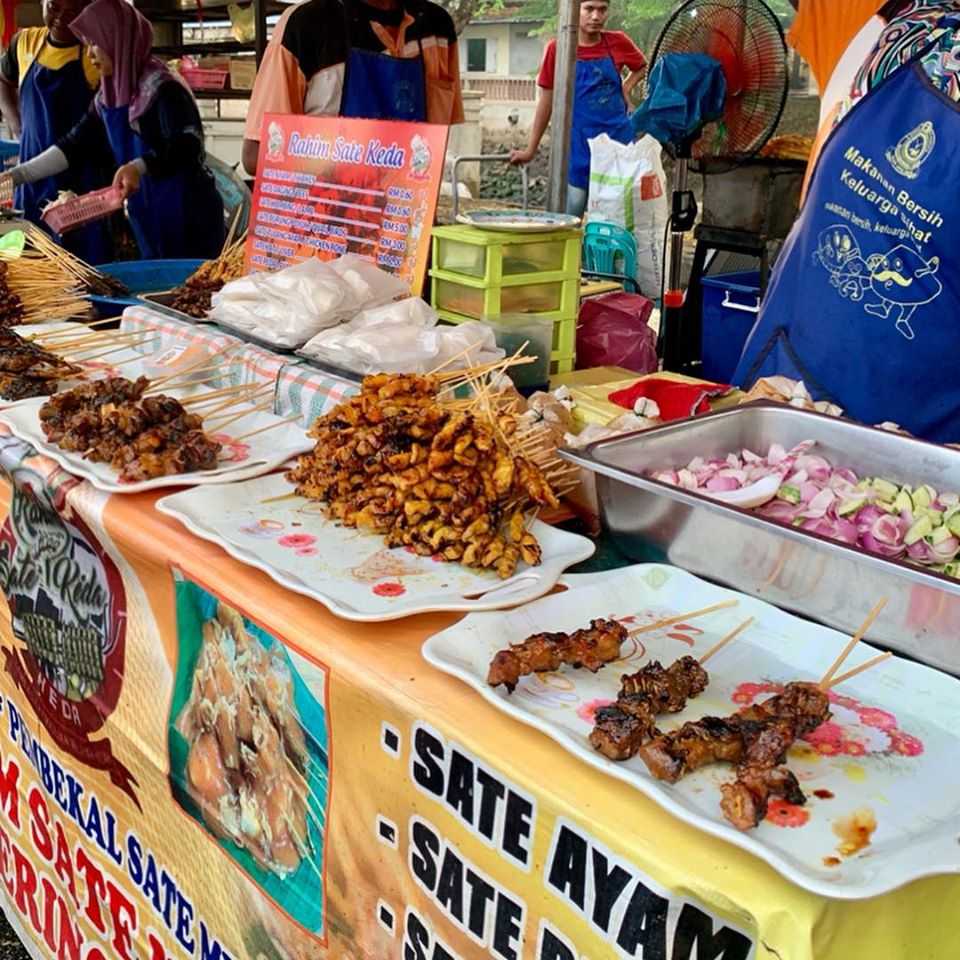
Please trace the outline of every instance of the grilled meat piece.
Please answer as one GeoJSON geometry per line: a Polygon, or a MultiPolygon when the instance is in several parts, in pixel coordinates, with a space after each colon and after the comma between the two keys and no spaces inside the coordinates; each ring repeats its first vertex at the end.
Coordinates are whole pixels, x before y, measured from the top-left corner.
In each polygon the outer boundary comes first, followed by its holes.
{"type": "Polygon", "coordinates": [[[662,736],[641,748],[640,755],[654,776],[668,782],[675,782],[688,773],[712,762],[755,763],[773,767],[782,763],[791,744],[797,739],[813,731],[830,717],[829,700],[815,683],[793,683],[784,688],[783,693],[728,718],[707,717],[695,722],[684,724],[679,730],[662,736]]]}
{"type": "Polygon", "coordinates": [[[709,675],[696,658],[685,656],[664,669],[659,661],[650,662],[635,674],[623,676],[621,680],[621,694],[639,694],[650,699],[656,713],[677,713],[684,709],[688,700],[701,694],[708,687],[709,675]]]}
{"type": "Polygon", "coordinates": [[[555,671],[563,664],[586,668],[595,674],[602,666],[619,658],[621,645],[627,638],[626,628],[616,621],[598,619],[591,622],[590,628],[572,633],[544,633],[535,635],[518,645],[498,652],[491,663],[487,682],[495,687],[503,683],[511,693],[522,676],[534,673],[555,671]]]}
{"type": "Polygon", "coordinates": [[[619,762],[632,758],[646,741],[657,735],[656,716],[652,711],[649,700],[637,694],[632,694],[621,698],[613,705],[599,709],[595,716],[595,725],[589,739],[592,746],[607,758],[619,762]]]}
{"type": "Polygon", "coordinates": [[[784,767],[747,763],[738,768],[736,781],[721,785],[721,810],[728,821],[739,830],[744,831],[755,828],[766,816],[770,798],[779,798],[796,805],[805,805],[806,798],[793,772],[784,767]]]}
{"type": "Polygon", "coordinates": [[[828,695],[815,683],[805,682],[795,682],[786,685],[781,693],[761,703],[747,708],[739,713],[742,718],[761,722],[772,719],[791,720],[796,724],[797,736],[802,737],[812,732],[830,717],[830,708],[828,695]]]}
{"type": "Polygon", "coordinates": [[[51,379],[37,379],[21,376],[0,376],[0,396],[5,400],[13,402],[23,399],[54,395],[59,388],[58,381],[51,379]]]}
{"type": "Polygon", "coordinates": [[[590,737],[591,745],[609,759],[623,761],[632,758],[649,739],[659,735],[656,729],[656,719],[659,713],[677,713],[684,709],[689,699],[697,696],[705,690],[709,682],[709,675],[695,658],[687,656],[674,662],[670,667],[665,669],[659,661],[649,662],[639,672],[621,677],[621,688],[616,705],[597,712],[595,728],[590,737]]]}

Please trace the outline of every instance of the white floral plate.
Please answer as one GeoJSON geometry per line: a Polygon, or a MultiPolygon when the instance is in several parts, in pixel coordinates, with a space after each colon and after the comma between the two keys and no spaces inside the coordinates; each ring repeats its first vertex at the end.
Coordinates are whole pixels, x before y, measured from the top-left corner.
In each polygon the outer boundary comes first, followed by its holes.
{"type": "MultiPolygon", "coordinates": [[[[223,431],[211,430],[210,434],[224,445],[220,461],[216,469],[156,478],[140,482],[120,482],[118,472],[107,464],[89,462],[79,454],[65,451],[47,441],[40,426],[39,411],[46,398],[38,398],[0,409],[0,419],[17,437],[28,442],[73,475],[86,479],[99,489],[111,493],[131,494],[148,490],[170,487],[231,483],[268,473],[300,454],[312,449],[313,443],[297,423],[283,423],[278,417],[266,412],[254,412],[227,425],[223,431]],[[243,440],[246,434],[277,423],[281,425],[243,440]]],[[[190,393],[177,390],[178,397],[182,398],[190,393]]]]}
{"type": "Polygon", "coordinates": [[[496,575],[417,556],[403,549],[387,549],[379,535],[346,528],[325,519],[318,504],[291,495],[293,487],[279,474],[228,486],[199,488],[168,496],[157,502],[157,509],[183,523],[194,534],[218,545],[237,560],[265,572],[284,587],[314,599],[344,619],[369,622],[390,620],[427,612],[492,610],[530,601],[550,592],[567,568],[591,557],[595,548],[590,540],[538,522],[531,528],[543,548],[543,563],[537,567],[521,566],[515,576],[502,582],[496,575]]]}
{"type": "MultiPolygon", "coordinates": [[[[662,730],[705,715],[724,715],[776,693],[786,681],[820,679],[848,638],[839,633],[791,616],[768,604],[707,583],[675,567],[642,564],[612,573],[563,578],[571,589],[510,612],[473,615],[426,641],[423,654],[431,664],[469,684],[493,705],[551,737],[578,758],[634,786],[681,820],[750,851],[800,886],[826,897],[856,899],[877,896],[923,876],[960,872],[960,680],[896,657],[831,691],[833,718],[789,751],[788,765],[797,775],[809,800],[804,807],[773,801],[766,821],[750,832],[738,832],[721,816],[719,784],[733,779],[729,765],[710,766],[670,786],[653,778],[639,758],[618,765],[593,750],[588,741],[594,710],[616,698],[621,674],[635,671],[652,658],[668,664],[683,654],[699,655],[750,615],[758,622],[709,662],[711,686],[680,715],[660,718],[662,730]],[[739,597],[739,606],[634,639],[623,650],[623,659],[594,675],[565,667],[557,673],[524,678],[513,695],[486,685],[487,668],[495,652],[536,632],[584,628],[593,617],[631,617],[639,624],[698,609],[731,597],[739,597]]],[[[862,642],[847,659],[847,668],[862,663],[877,652],[862,642]]]]}

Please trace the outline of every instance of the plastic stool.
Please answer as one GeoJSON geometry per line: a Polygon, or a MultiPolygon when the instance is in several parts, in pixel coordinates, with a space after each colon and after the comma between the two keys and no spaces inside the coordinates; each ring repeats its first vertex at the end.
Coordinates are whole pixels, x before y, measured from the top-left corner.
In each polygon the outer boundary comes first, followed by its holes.
{"type": "Polygon", "coordinates": [[[588,272],[626,278],[635,284],[636,278],[637,246],[633,235],[616,224],[595,221],[587,224],[584,230],[583,249],[583,259],[584,269],[588,272]]]}

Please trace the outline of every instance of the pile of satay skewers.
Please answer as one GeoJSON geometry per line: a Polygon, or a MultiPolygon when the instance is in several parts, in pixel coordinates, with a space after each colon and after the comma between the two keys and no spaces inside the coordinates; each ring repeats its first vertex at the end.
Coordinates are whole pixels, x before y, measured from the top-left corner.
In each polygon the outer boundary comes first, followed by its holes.
{"type": "MultiPolygon", "coordinates": [[[[50,397],[39,409],[40,426],[49,443],[96,463],[106,463],[119,472],[120,482],[134,482],[216,468],[224,443],[240,444],[253,436],[291,422],[282,419],[238,437],[229,437],[221,432],[238,420],[272,409],[275,384],[259,382],[203,391],[181,399],[170,395],[170,391],[188,389],[219,381],[231,349],[212,357],[205,355],[177,372],[155,379],[113,376],[84,383],[50,397]]],[[[111,354],[130,352],[155,336],[151,331],[121,334],[111,331],[94,333],[78,334],[72,331],[47,335],[38,349],[58,351],[72,359],[73,377],[82,377],[82,364],[111,354]]],[[[119,369],[129,363],[142,363],[142,356],[116,363],[119,369]]]]}
{"type": "Polygon", "coordinates": [[[174,290],[174,297],[169,306],[196,319],[205,318],[211,308],[213,295],[221,290],[227,283],[242,277],[245,272],[245,251],[246,239],[245,235],[233,242],[228,241],[219,257],[215,260],[206,262],[179,287],[174,290]]]}
{"type": "Polygon", "coordinates": [[[40,229],[30,224],[24,231],[25,240],[23,251],[18,255],[0,257],[0,326],[54,322],[86,317],[91,312],[87,295],[91,293],[110,295],[124,292],[122,285],[100,273],[59,246],[40,229]]]}
{"type": "MultiPolygon", "coordinates": [[[[667,667],[654,660],[633,674],[622,676],[617,701],[597,711],[589,742],[599,752],[616,763],[639,757],[654,778],[671,784],[707,765],[724,761],[735,766],[736,779],[721,786],[721,809],[726,819],[739,830],[753,829],[765,818],[771,798],[802,806],[807,800],[795,775],[785,765],[788,749],[799,739],[807,736],[831,718],[829,690],[890,658],[887,651],[838,676],[840,667],[872,625],[887,601],[881,600],[818,682],[795,681],[785,684],[780,694],[726,717],[706,717],[684,723],[679,729],[664,734],[656,728],[659,715],[681,713],[710,683],[704,664],[753,624],[753,618],[744,621],[698,659],[686,655],[667,667]]],[[[542,633],[498,652],[491,661],[487,682],[493,687],[504,685],[511,694],[523,676],[559,670],[563,665],[595,672],[621,658],[621,645],[629,638],[737,605],[738,601],[732,600],[656,622],[630,631],[618,620],[594,620],[588,629],[567,633],[542,633]]]]}
{"type": "Polygon", "coordinates": [[[535,444],[519,421],[512,404],[490,388],[490,380],[515,366],[532,361],[517,354],[500,362],[448,373],[438,370],[428,375],[376,375],[364,379],[361,392],[316,421],[309,434],[317,444],[288,475],[298,494],[324,504],[328,517],[342,524],[382,534],[388,547],[407,547],[420,555],[494,571],[503,579],[513,576],[521,560],[531,566],[541,563],[541,548],[530,526],[540,508],[555,508],[571,479],[570,467],[535,444]],[[473,388],[470,398],[456,399],[461,386],[473,388]]]}

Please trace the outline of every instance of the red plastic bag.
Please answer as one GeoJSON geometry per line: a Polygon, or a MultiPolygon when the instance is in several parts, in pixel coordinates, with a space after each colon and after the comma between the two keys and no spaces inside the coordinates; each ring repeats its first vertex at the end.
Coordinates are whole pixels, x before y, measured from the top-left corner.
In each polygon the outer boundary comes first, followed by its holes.
{"type": "Polygon", "coordinates": [[[616,292],[585,300],[581,307],[576,337],[577,369],[610,366],[619,366],[641,374],[655,373],[659,368],[656,350],[656,335],[648,325],[654,304],[642,295],[616,292]]]}

